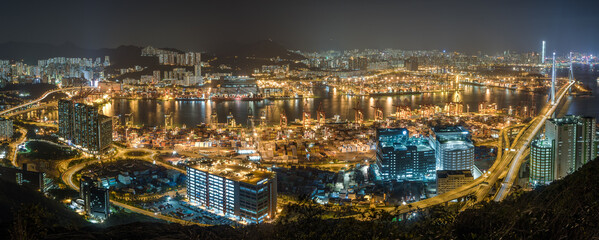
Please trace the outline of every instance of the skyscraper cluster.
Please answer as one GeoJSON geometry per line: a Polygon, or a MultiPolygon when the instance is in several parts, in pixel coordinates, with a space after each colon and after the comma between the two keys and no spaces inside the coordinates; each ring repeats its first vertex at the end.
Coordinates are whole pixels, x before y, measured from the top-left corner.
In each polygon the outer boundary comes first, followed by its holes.
{"type": "Polygon", "coordinates": [[[474,164],[474,146],[471,140],[469,131],[461,126],[443,126],[433,128],[434,133],[430,138],[420,137],[410,137],[407,128],[387,128],[377,129],[376,138],[376,163],[373,167],[374,172],[381,180],[436,181],[437,185],[437,195],[454,189],[474,179],[474,172],[476,168],[474,164]]]}
{"type": "Polygon", "coordinates": [[[58,104],[59,120],[59,128],[58,135],[64,140],[87,152],[94,154],[101,154],[109,148],[112,141],[112,118],[99,113],[96,107],[80,103],[75,103],[71,100],[60,100],[58,104]]]}
{"type": "Polygon", "coordinates": [[[530,175],[529,179],[530,183],[534,185],[547,184],[555,180],[560,179],[572,173],[597,156],[597,150],[595,146],[596,119],[592,117],[574,116],[564,116],[566,117],[548,119],[545,124],[545,131],[544,138],[535,140],[531,145],[530,166],[530,175]]]}
{"type": "Polygon", "coordinates": [[[427,138],[409,137],[409,133],[407,129],[403,128],[384,128],[377,130],[377,151],[376,156],[378,169],[382,178],[386,180],[426,180],[434,179],[435,172],[436,158],[435,150],[427,138]]]}
{"type": "Polygon", "coordinates": [[[201,53],[197,52],[190,52],[184,53],[177,51],[165,49],[155,48],[151,46],[147,46],[141,50],[141,56],[157,56],[160,64],[165,65],[175,65],[186,66],[201,65],[201,53]]]}

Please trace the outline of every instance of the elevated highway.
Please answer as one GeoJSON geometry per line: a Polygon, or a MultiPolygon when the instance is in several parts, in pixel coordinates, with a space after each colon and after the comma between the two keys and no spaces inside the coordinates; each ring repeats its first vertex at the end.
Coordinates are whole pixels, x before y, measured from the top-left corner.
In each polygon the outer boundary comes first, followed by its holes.
{"type": "Polygon", "coordinates": [[[510,164],[506,176],[503,180],[500,188],[494,199],[496,201],[501,201],[507,196],[517,176],[520,167],[524,161],[525,157],[529,152],[529,146],[531,142],[542,128],[549,117],[550,119],[561,102],[567,94],[569,89],[574,85],[574,81],[572,81],[562,87],[558,92],[555,105],[547,105],[541,112],[541,114],[531,121],[528,127],[522,131],[513,143],[510,149],[518,149],[509,153],[506,157],[510,164]]]}
{"type": "Polygon", "coordinates": [[[36,99],[22,104],[2,111],[0,112],[0,116],[4,116],[14,111],[19,109],[28,107],[38,103],[43,100],[50,95],[54,93],[60,92],[71,91],[93,88],[88,86],[89,87],[77,87],[63,88],[57,89],[50,91],[44,93],[43,95],[36,99]]]}
{"type": "Polygon", "coordinates": [[[529,150],[528,146],[543,126],[544,126],[545,120],[551,117],[574,83],[575,82],[569,82],[562,86],[556,95],[556,104],[553,105],[549,104],[541,110],[540,114],[527,124],[523,125],[515,125],[501,130],[499,141],[498,155],[494,163],[485,174],[471,182],[449,192],[416,202],[399,206],[378,206],[377,209],[389,211],[398,211],[398,213],[405,213],[445,203],[457,199],[463,199],[468,201],[473,204],[485,200],[490,200],[501,201],[508,195],[517,177],[519,169],[523,162],[529,150]],[[511,143],[507,133],[515,128],[522,128],[511,143]],[[490,198],[493,189],[498,189],[496,193],[490,198]]]}

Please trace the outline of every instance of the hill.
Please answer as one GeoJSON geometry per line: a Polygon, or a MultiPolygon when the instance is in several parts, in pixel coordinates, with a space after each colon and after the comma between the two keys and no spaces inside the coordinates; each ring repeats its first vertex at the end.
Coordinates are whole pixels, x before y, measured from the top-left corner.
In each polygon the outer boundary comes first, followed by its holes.
{"type": "Polygon", "coordinates": [[[229,48],[234,50],[221,51],[216,54],[218,55],[230,57],[249,58],[268,59],[274,59],[279,58],[285,60],[290,60],[294,61],[301,60],[305,59],[305,57],[299,54],[290,51],[283,46],[269,39],[267,40],[263,40],[248,44],[244,44],[237,47],[233,46],[229,46],[229,48]]]}
{"type": "MultiPolygon", "coordinates": [[[[58,45],[47,44],[43,43],[21,42],[16,42],[12,41],[10,42],[0,43],[0,59],[13,60],[22,60],[26,63],[32,65],[37,65],[37,61],[43,59],[47,59],[55,57],[65,57],[70,58],[74,57],[91,58],[96,58],[100,57],[104,62],[104,56],[110,56],[111,68],[118,68],[131,67],[135,65],[145,66],[158,64],[156,57],[141,57],[141,47],[135,46],[120,46],[116,48],[88,49],[80,47],[72,43],[68,42],[58,45]]],[[[170,50],[181,52],[175,49],[170,50]]]]}
{"type": "Polygon", "coordinates": [[[85,226],[84,220],[74,212],[68,210],[58,202],[45,197],[39,192],[19,186],[15,184],[0,180],[0,239],[10,239],[9,229],[14,232],[16,225],[17,229],[21,229],[20,233],[27,233],[30,237],[34,236],[40,232],[46,232],[51,231],[56,228],[60,229],[71,228],[77,226],[85,226]]]}
{"type": "MultiPolygon", "coordinates": [[[[221,65],[225,65],[231,67],[233,73],[247,75],[253,73],[254,69],[258,69],[263,65],[289,65],[290,69],[293,70],[300,68],[307,68],[305,64],[298,62],[305,59],[305,57],[299,54],[290,51],[283,46],[269,39],[247,44],[240,44],[229,43],[227,47],[216,51],[214,59],[210,63],[213,67],[217,67],[221,65]]],[[[207,71],[211,71],[211,69],[207,69],[207,71]]]]}
{"type": "Polygon", "coordinates": [[[529,192],[518,192],[501,203],[486,203],[458,214],[453,207],[435,207],[419,213],[417,219],[408,221],[397,221],[393,214],[371,210],[363,214],[364,221],[347,218],[340,218],[326,214],[323,206],[305,202],[287,206],[276,223],[233,228],[226,226],[205,227],[155,223],[133,223],[100,229],[86,227],[62,231],[50,232],[47,237],[51,239],[271,239],[595,239],[599,237],[599,214],[599,174],[599,161],[594,160],[573,174],[546,187],[529,192]]]}

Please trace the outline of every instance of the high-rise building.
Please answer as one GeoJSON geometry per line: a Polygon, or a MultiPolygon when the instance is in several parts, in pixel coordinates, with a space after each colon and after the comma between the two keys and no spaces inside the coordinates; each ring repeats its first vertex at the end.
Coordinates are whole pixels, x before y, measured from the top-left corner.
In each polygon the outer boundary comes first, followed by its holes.
{"type": "Polygon", "coordinates": [[[418,71],[419,67],[418,58],[416,57],[410,57],[404,61],[404,65],[406,69],[406,70],[413,71],[418,71]]]}
{"type": "Polygon", "coordinates": [[[437,180],[436,178],[437,186],[437,195],[445,193],[458,188],[463,185],[473,181],[474,179],[472,174],[470,170],[441,170],[437,172],[437,180]]]}
{"type": "Polygon", "coordinates": [[[90,216],[97,219],[107,219],[110,215],[109,190],[105,188],[97,186],[96,182],[92,179],[86,176],[82,176],[80,180],[80,196],[83,200],[85,205],[84,206],[86,213],[90,216]]]}
{"type": "Polygon", "coordinates": [[[541,56],[541,63],[544,64],[545,62],[545,41],[542,41],[542,45],[541,56]]]}
{"type": "Polygon", "coordinates": [[[470,132],[461,126],[444,126],[442,127],[437,127],[433,128],[434,135],[433,136],[434,146],[436,150],[437,158],[437,170],[473,170],[474,164],[474,146],[470,138],[470,132]]]}
{"type": "Polygon", "coordinates": [[[590,117],[572,116],[564,116],[566,117],[547,119],[545,126],[545,135],[548,141],[552,141],[553,149],[554,179],[560,179],[573,172],[592,159],[596,156],[596,148],[593,148],[593,143],[595,140],[595,118],[590,117]]]}
{"type": "Polygon", "coordinates": [[[0,179],[8,182],[15,183],[24,187],[30,188],[30,189],[44,192],[46,189],[44,178],[45,180],[45,173],[41,172],[34,171],[30,171],[25,164],[22,169],[15,168],[11,167],[0,167],[0,179]]]}
{"type": "Polygon", "coordinates": [[[552,76],[550,92],[550,96],[551,104],[554,105],[555,103],[556,85],[556,54],[557,53],[553,52],[552,65],[552,76]]]}
{"type": "Polygon", "coordinates": [[[69,100],[61,100],[58,105],[59,115],[59,136],[64,140],[69,142],[87,152],[95,154],[100,154],[107,150],[112,142],[112,118],[98,113],[98,109],[96,107],[80,103],[75,103],[69,100]]]}
{"type": "Polygon", "coordinates": [[[13,135],[13,123],[11,119],[0,117],[0,139],[7,139],[12,137],[13,135]]]}
{"type": "Polygon", "coordinates": [[[95,186],[95,182],[90,177],[86,176],[82,176],[80,179],[80,184],[79,182],[80,188],[80,198],[85,200],[85,197],[88,193],[91,188],[95,186]]]}
{"type": "Polygon", "coordinates": [[[365,57],[351,57],[348,64],[349,70],[367,70],[368,66],[368,59],[365,57]]]}
{"type": "Polygon", "coordinates": [[[59,120],[58,127],[59,125],[58,135],[66,140],[73,138],[73,119],[74,105],[72,101],[63,99],[58,101],[58,112],[59,120]]]}
{"type": "Polygon", "coordinates": [[[596,153],[596,157],[599,157],[599,132],[596,132],[595,137],[595,145],[596,153]]]}
{"type": "Polygon", "coordinates": [[[596,119],[592,117],[579,117],[578,120],[576,142],[576,154],[575,169],[579,169],[583,165],[596,158],[597,154],[597,150],[594,144],[596,137],[596,119]]]}
{"type": "Polygon", "coordinates": [[[195,80],[193,84],[194,85],[203,84],[202,73],[201,68],[201,64],[198,64],[194,65],[194,76],[195,80]]]}
{"type": "Polygon", "coordinates": [[[429,180],[434,179],[435,175],[436,155],[434,150],[429,140],[423,138],[409,137],[409,133],[407,129],[403,128],[383,128],[377,130],[377,150],[376,154],[378,171],[382,179],[387,180],[429,180]]]}
{"type": "Polygon", "coordinates": [[[537,139],[532,141],[530,151],[530,166],[529,183],[533,185],[543,185],[548,184],[554,180],[553,159],[553,142],[546,139],[537,139]]]}
{"type": "Polygon", "coordinates": [[[260,223],[274,218],[276,213],[277,192],[276,177],[275,173],[250,167],[220,162],[209,166],[201,164],[192,166],[187,166],[187,194],[191,203],[200,205],[231,217],[250,223],[260,223]]]}
{"type": "Polygon", "coordinates": [[[94,218],[103,219],[107,219],[110,215],[109,190],[105,188],[101,187],[94,187],[90,189],[88,200],[89,200],[89,209],[86,209],[89,215],[93,216],[94,218]]]}

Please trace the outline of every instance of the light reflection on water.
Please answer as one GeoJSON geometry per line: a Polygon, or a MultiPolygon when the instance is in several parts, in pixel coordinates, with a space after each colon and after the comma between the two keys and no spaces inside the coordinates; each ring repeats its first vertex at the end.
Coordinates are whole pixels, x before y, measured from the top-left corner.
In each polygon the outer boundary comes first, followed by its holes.
{"type": "MultiPolygon", "coordinates": [[[[338,115],[343,119],[353,120],[355,108],[361,108],[365,119],[371,119],[375,116],[373,106],[377,105],[383,108],[385,117],[395,112],[395,105],[400,104],[416,108],[420,105],[429,104],[443,105],[454,97],[454,93],[430,93],[418,95],[388,96],[374,98],[342,95],[336,91],[328,91],[324,88],[318,88],[313,91],[319,98],[305,99],[262,101],[253,102],[239,101],[216,102],[212,101],[179,101],[133,100],[114,100],[102,108],[103,113],[110,116],[133,113],[134,123],[149,126],[164,125],[164,115],[170,112],[173,116],[173,122],[178,125],[194,126],[208,121],[213,110],[217,112],[219,122],[226,122],[226,116],[231,112],[234,116],[237,123],[246,124],[250,107],[256,120],[264,113],[269,123],[279,123],[280,113],[285,112],[289,120],[300,119],[304,110],[311,112],[311,116],[315,117],[320,103],[328,118],[338,115]]],[[[482,102],[497,103],[499,108],[504,108],[527,105],[532,106],[533,102],[539,110],[546,104],[547,96],[543,94],[535,94],[513,90],[465,85],[461,94],[461,98],[471,111],[477,111],[478,105],[482,102]]],[[[564,109],[561,114],[575,114],[590,115],[599,118],[599,91],[597,87],[596,76],[588,75],[582,80],[585,84],[593,89],[595,94],[590,97],[569,97],[564,109]]]]}

